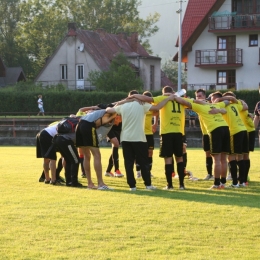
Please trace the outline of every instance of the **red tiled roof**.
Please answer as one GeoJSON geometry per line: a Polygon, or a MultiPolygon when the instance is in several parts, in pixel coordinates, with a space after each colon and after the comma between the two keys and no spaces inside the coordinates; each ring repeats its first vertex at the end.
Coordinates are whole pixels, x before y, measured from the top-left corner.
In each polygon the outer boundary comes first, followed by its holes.
{"type": "Polygon", "coordinates": [[[138,37],[137,33],[136,35],[127,36],[123,34],[120,35],[110,34],[101,29],[94,31],[83,30],[77,29],[76,32],[78,37],[83,44],[84,42],[84,47],[92,57],[95,61],[101,70],[108,70],[110,64],[112,60],[119,52],[123,52],[126,56],[131,57],[141,56],[144,57],[151,57],[139,42],[137,38],[138,37]]]}
{"type": "MultiPolygon", "coordinates": [[[[190,40],[191,41],[195,33],[196,32],[200,34],[205,28],[207,25],[207,19],[210,14],[214,11],[217,11],[220,7],[225,1],[226,0],[189,0],[184,17],[183,21],[182,22],[182,48],[189,44],[190,40]]],[[[177,47],[178,43],[179,39],[178,38],[176,45],[177,47]]],[[[191,44],[195,43],[194,42],[194,38],[192,43],[190,43],[191,44]]],[[[175,59],[177,55],[177,53],[174,58],[175,61],[175,59]]]]}

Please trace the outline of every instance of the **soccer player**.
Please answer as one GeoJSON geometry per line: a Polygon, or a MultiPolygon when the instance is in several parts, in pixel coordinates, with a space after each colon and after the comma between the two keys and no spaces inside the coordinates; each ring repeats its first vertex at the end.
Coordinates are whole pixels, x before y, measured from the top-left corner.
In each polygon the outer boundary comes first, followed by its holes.
{"type": "MultiPolygon", "coordinates": [[[[207,176],[203,179],[206,180],[214,180],[214,176],[212,174],[212,170],[213,160],[210,153],[210,143],[209,136],[204,125],[201,121],[200,117],[198,117],[200,123],[200,127],[202,132],[203,137],[202,138],[202,142],[203,150],[205,151],[206,161],[207,176]]],[[[200,100],[205,101],[206,99],[206,93],[204,89],[199,89],[195,91],[195,94],[196,100],[200,100]]]]}
{"type": "MultiPolygon", "coordinates": [[[[183,151],[183,140],[185,121],[185,106],[181,105],[175,101],[171,101],[166,104],[160,111],[160,133],[161,137],[160,146],[160,152],[159,157],[164,158],[165,164],[165,173],[166,177],[167,185],[164,189],[173,190],[172,175],[172,157],[174,154],[177,164],[177,172],[179,176],[179,187],[181,190],[185,190],[184,181],[184,174],[183,151]]],[[[163,95],[155,97],[149,97],[142,95],[133,95],[133,97],[137,98],[142,101],[157,104],[168,98],[168,97],[165,93],[173,94],[173,89],[169,86],[165,86],[163,89],[163,95]]]]}
{"type": "Polygon", "coordinates": [[[231,103],[225,107],[227,111],[223,116],[229,127],[230,135],[230,153],[228,157],[232,179],[232,183],[230,187],[239,188],[237,187],[242,187],[246,186],[246,173],[245,166],[243,158],[243,154],[249,154],[248,145],[248,140],[247,131],[245,126],[240,116],[240,111],[248,109],[246,104],[239,103],[232,91],[228,91],[222,95],[220,92],[216,92],[211,95],[211,102],[220,102],[224,100],[230,101],[231,103]],[[239,181],[240,185],[238,184],[237,173],[237,164],[239,169],[239,181]]]}
{"type": "MultiPolygon", "coordinates": [[[[135,101],[124,104],[121,100],[115,107],[106,109],[108,113],[116,113],[122,116],[122,127],[121,138],[127,181],[131,191],[136,191],[136,182],[133,169],[135,160],[138,162],[141,168],[141,172],[144,183],[147,189],[151,190],[156,189],[151,183],[151,178],[149,169],[148,156],[148,152],[147,142],[144,131],[144,126],[145,114],[149,111],[156,111],[162,108],[170,100],[175,97],[171,96],[169,97],[165,97],[163,101],[159,103],[155,106],[151,104],[147,103],[142,105],[135,101]]],[[[136,91],[131,91],[129,94],[130,99],[133,100],[135,95],[132,95],[139,93],[136,91]]],[[[151,103],[151,98],[147,96],[143,95],[137,95],[145,98],[149,98],[151,103]]]]}
{"type": "Polygon", "coordinates": [[[227,164],[227,155],[230,149],[230,142],[229,129],[227,124],[220,113],[225,113],[225,109],[221,109],[217,104],[210,104],[206,102],[202,101],[198,101],[190,99],[184,99],[179,97],[175,97],[175,101],[195,111],[200,117],[201,122],[203,123],[210,137],[210,153],[213,158],[214,172],[214,185],[209,189],[221,189],[225,187],[220,183],[220,178],[226,178],[227,164]]]}
{"type": "MultiPolygon", "coordinates": [[[[145,124],[144,129],[147,142],[148,146],[148,152],[149,168],[151,177],[153,177],[153,175],[151,174],[153,159],[154,142],[154,138],[153,134],[156,132],[158,124],[158,120],[154,119],[154,123],[153,125],[152,120],[153,116],[155,118],[158,114],[158,112],[149,111],[146,113],[145,120],[145,124]]],[[[141,178],[141,170],[140,165],[136,161],[137,178],[141,178]]],[[[148,91],[146,91],[142,94],[152,98],[152,93],[148,91]]]]}

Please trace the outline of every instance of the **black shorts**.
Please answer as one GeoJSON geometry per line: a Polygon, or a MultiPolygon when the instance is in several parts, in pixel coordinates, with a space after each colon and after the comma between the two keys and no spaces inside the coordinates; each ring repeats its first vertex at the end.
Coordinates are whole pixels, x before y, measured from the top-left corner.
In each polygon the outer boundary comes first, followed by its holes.
{"type": "Polygon", "coordinates": [[[245,131],[241,131],[235,134],[230,137],[230,154],[245,154],[249,153],[248,138],[246,129],[245,131]]]}
{"type": "Polygon", "coordinates": [[[163,158],[166,158],[171,157],[174,155],[177,157],[182,157],[183,153],[183,140],[182,133],[170,133],[166,134],[162,134],[160,138],[160,149],[159,156],[163,158]]]}
{"type": "Polygon", "coordinates": [[[96,127],[94,122],[90,122],[83,120],[81,120],[77,126],[76,131],[76,147],[85,147],[87,146],[94,147],[98,148],[99,146],[98,139],[96,131],[96,127]]]}
{"type": "Polygon", "coordinates": [[[65,138],[64,137],[60,135],[56,135],[53,140],[53,141],[56,147],[57,146],[62,156],[63,158],[64,156],[65,161],[72,164],[78,164],[79,162],[79,157],[77,149],[75,146],[73,141],[65,138]]]}
{"type": "Polygon", "coordinates": [[[230,134],[228,126],[220,126],[222,127],[218,127],[212,131],[209,135],[210,143],[210,153],[213,154],[225,153],[229,154],[230,152],[230,134]]]}
{"type": "Polygon", "coordinates": [[[202,139],[202,143],[203,149],[205,152],[210,151],[210,140],[209,135],[203,135],[202,139]]]}
{"type": "Polygon", "coordinates": [[[148,146],[148,150],[154,150],[154,138],[153,134],[149,135],[146,135],[147,144],[148,146]]]}
{"type": "Polygon", "coordinates": [[[36,157],[39,158],[47,158],[52,160],[56,160],[57,159],[56,150],[52,142],[53,137],[47,132],[47,131],[43,130],[41,132],[37,134],[36,139],[37,143],[36,144],[36,157]]]}
{"type": "Polygon", "coordinates": [[[183,143],[186,147],[187,146],[187,142],[186,135],[183,135],[182,140],[183,138],[183,143]]]}
{"type": "Polygon", "coordinates": [[[255,133],[256,135],[255,131],[250,131],[252,132],[248,132],[248,139],[249,147],[249,151],[254,151],[255,143],[255,133]]]}
{"type": "Polygon", "coordinates": [[[110,142],[110,139],[114,138],[118,138],[117,139],[119,142],[120,145],[120,137],[121,131],[113,130],[113,128],[110,128],[112,129],[108,132],[107,137],[107,141],[110,142]]]}

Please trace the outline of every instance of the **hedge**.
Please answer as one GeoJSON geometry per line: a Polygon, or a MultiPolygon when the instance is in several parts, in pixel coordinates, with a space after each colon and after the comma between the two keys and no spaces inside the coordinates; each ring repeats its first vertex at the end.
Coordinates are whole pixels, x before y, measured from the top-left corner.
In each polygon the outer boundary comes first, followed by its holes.
{"type": "MultiPolygon", "coordinates": [[[[38,109],[37,100],[40,93],[43,97],[44,107],[46,114],[51,113],[59,112],[60,113],[64,112],[68,113],[76,113],[77,110],[82,107],[95,105],[101,103],[109,103],[117,101],[122,99],[126,97],[128,93],[120,92],[99,92],[95,91],[91,92],[81,91],[55,91],[45,90],[25,91],[2,89],[0,89],[0,96],[1,100],[0,105],[0,112],[23,112],[27,113],[32,112],[38,113],[38,109]]],[[[241,91],[234,91],[237,97],[238,98],[246,101],[249,107],[249,111],[252,112],[256,104],[259,100],[259,94],[258,90],[245,90],[241,91]]],[[[187,96],[194,97],[194,91],[187,91],[187,96]]],[[[162,91],[152,92],[154,96],[160,95],[162,91]]],[[[207,96],[212,92],[207,91],[207,96]]]]}

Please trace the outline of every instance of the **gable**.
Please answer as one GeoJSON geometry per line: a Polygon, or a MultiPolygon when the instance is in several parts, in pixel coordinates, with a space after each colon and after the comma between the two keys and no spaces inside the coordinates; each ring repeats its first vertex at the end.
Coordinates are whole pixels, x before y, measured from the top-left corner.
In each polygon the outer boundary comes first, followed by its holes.
{"type": "MultiPolygon", "coordinates": [[[[187,52],[191,50],[193,44],[202,32],[208,25],[208,18],[211,13],[218,10],[226,0],[189,0],[186,10],[184,18],[182,22],[182,53],[183,51],[182,57],[185,59],[187,55],[187,52]]],[[[173,60],[176,61],[178,60],[178,53],[174,56],[173,60]]],[[[179,45],[179,38],[175,46],[178,47],[179,45]]]]}

